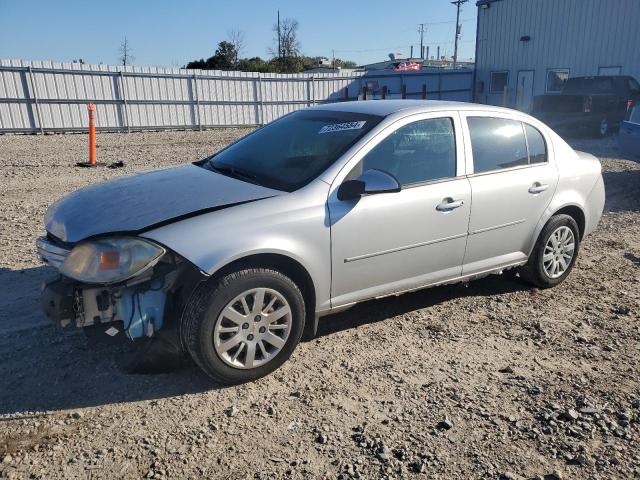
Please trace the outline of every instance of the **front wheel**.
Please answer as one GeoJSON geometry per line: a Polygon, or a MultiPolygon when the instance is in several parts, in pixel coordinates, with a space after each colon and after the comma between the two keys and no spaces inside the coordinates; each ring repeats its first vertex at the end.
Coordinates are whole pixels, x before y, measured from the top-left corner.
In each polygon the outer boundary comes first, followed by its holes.
{"type": "Polygon", "coordinates": [[[566,279],[573,267],[578,255],[580,243],[580,234],[576,221],[569,215],[561,214],[552,216],[541,232],[527,264],[520,270],[520,275],[523,279],[540,288],[549,288],[557,285],[566,279]]]}
{"type": "Polygon", "coordinates": [[[196,363],[213,379],[223,384],[235,384],[253,380],[273,372],[288,359],[299,342],[304,328],[305,306],[302,294],[294,282],[278,271],[266,268],[254,268],[236,271],[199,287],[184,315],[182,336],[189,352],[196,363]]]}

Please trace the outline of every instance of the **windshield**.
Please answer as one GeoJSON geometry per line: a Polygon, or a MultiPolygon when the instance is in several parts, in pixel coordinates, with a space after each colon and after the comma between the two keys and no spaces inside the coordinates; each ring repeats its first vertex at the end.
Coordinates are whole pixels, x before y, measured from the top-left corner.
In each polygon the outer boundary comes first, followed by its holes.
{"type": "Polygon", "coordinates": [[[307,184],[330,166],[336,159],[382,120],[382,117],[348,112],[313,110],[304,110],[290,114],[259,129],[211,157],[201,164],[204,168],[278,190],[293,191],[307,184]]]}

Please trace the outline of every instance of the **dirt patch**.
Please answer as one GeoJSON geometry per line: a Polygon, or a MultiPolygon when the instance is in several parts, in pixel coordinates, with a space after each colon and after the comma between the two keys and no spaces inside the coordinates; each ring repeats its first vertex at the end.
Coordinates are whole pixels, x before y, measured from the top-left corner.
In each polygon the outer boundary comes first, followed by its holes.
{"type": "Polygon", "coordinates": [[[170,373],[132,376],[118,366],[128,347],[95,345],[76,330],[59,331],[44,323],[38,303],[39,284],[51,272],[36,261],[34,241],[42,232],[42,216],[47,205],[80,186],[136,171],[194,161],[224,146],[243,132],[235,129],[200,132],[105,134],[98,137],[99,161],[125,161],[124,169],[79,170],[72,165],[86,158],[86,135],[0,136],[0,375],[0,443],[4,442],[0,477],[241,478],[530,478],[557,474],[567,478],[630,478],[640,475],[640,288],[640,221],[639,164],[617,156],[614,139],[574,141],[577,148],[597,154],[602,160],[607,191],[606,212],[597,230],[585,240],[576,268],[566,282],[552,290],[533,290],[508,276],[494,276],[465,285],[446,286],[363,304],[321,321],[318,338],[301,344],[289,362],[275,374],[253,383],[229,388],[213,384],[190,363],[170,373]]]}

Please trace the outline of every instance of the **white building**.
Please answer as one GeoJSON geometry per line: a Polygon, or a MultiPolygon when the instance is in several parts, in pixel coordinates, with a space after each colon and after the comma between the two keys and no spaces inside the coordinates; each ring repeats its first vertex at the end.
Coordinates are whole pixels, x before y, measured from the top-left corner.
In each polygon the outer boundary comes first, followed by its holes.
{"type": "Polygon", "coordinates": [[[631,75],[640,80],[640,0],[479,0],[478,5],[478,22],[476,46],[475,102],[501,105],[506,97],[507,105],[525,111],[530,111],[533,96],[560,91],[565,80],[570,77],[598,75],[631,75]]]}

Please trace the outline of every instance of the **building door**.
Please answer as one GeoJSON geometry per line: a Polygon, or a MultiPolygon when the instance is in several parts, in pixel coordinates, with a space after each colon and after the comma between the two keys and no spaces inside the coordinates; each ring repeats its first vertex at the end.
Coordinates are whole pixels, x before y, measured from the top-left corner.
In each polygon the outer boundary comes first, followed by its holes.
{"type": "Polygon", "coordinates": [[[516,104],[517,109],[526,113],[530,112],[531,110],[533,99],[533,93],[534,71],[519,71],[517,79],[516,104]]]}

